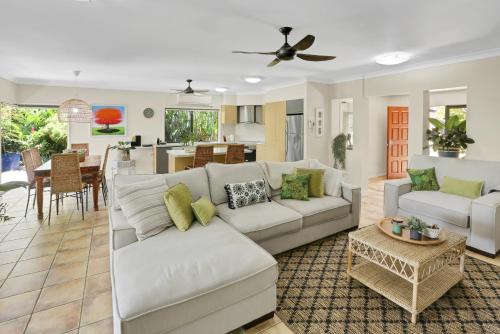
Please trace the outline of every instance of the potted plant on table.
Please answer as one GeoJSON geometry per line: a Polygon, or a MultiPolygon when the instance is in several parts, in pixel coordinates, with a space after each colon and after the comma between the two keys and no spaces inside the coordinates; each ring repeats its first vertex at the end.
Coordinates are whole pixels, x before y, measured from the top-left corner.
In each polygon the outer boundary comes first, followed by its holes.
{"type": "Polygon", "coordinates": [[[432,142],[432,146],[435,151],[438,151],[439,157],[451,157],[458,158],[460,153],[466,150],[469,144],[476,143],[473,139],[467,136],[466,131],[466,120],[461,120],[457,115],[453,115],[444,123],[436,118],[429,118],[429,122],[435,127],[427,130],[427,139],[432,142]]]}
{"type": "Polygon", "coordinates": [[[427,226],[422,220],[416,217],[413,216],[408,219],[407,226],[406,226],[410,231],[410,239],[415,240],[421,240],[422,238],[422,233],[426,230],[427,226]]]}
{"type": "Polygon", "coordinates": [[[123,161],[129,161],[130,159],[130,151],[135,149],[136,148],[131,146],[131,142],[121,141],[119,141],[117,145],[109,147],[111,148],[109,149],[117,149],[120,153],[120,160],[123,161]]]}

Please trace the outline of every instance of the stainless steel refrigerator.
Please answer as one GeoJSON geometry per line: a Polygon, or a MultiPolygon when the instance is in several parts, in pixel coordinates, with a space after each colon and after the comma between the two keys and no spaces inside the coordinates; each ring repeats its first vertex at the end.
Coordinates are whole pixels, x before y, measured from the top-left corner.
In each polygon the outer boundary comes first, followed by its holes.
{"type": "Polygon", "coordinates": [[[286,161],[297,161],[303,159],[303,151],[304,143],[303,139],[304,135],[304,118],[303,114],[287,114],[286,121],[286,144],[285,149],[286,161]]]}

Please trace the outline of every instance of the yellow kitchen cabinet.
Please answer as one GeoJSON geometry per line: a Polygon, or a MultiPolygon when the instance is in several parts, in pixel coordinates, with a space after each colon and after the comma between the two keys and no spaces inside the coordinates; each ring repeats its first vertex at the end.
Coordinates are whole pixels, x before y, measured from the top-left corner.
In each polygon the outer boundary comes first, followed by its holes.
{"type": "Polygon", "coordinates": [[[280,161],[285,161],[285,147],[286,107],[286,101],[281,101],[277,102],[268,103],[264,105],[264,126],[265,140],[264,144],[259,144],[257,147],[257,160],[280,161]]]}
{"type": "Polygon", "coordinates": [[[221,105],[220,109],[221,115],[221,124],[228,125],[235,125],[237,121],[237,106],[235,105],[221,105]]]}

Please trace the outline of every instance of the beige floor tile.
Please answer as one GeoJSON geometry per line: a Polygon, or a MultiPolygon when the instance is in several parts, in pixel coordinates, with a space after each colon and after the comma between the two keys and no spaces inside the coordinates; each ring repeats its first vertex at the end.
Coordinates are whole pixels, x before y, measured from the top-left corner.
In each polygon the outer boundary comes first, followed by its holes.
{"type": "Polygon", "coordinates": [[[295,334],[282,322],[280,322],[280,323],[261,332],[258,334],[295,334]]]}
{"type": "Polygon", "coordinates": [[[0,265],[8,263],[16,262],[21,256],[23,252],[22,248],[21,250],[17,250],[6,252],[4,252],[0,253],[0,265]]]}
{"type": "Polygon", "coordinates": [[[89,276],[105,272],[109,272],[110,270],[110,261],[109,257],[100,257],[98,258],[93,258],[89,259],[88,270],[87,275],[89,276]]]}
{"type": "Polygon", "coordinates": [[[65,282],[71,280],[79,278],[85,277],[87,268],[87,261],[81,261],[51,268],[48,274],[47,279],[44,286],[48,286],[65,282]]]}
{"type": "Polygon", "coordinates": [[[98,322],[82,327],[80,327],[79,332],[79,334],[96,334],[94,333],[103,334],[113,334],[113,323],[112,318],[108,318],[98,322]]]}
{"type": "Polygon", "coordinates": [[[30,248],[32,246],[42,245],[53,244],[59,244],[64,234],[64,232],[54,232],[56,233],[48,234],[38,234],[35,236],[30,244],[30,248]]]}
{"type": "Polygon", "coordinates": [[[20,276],[23,275],[42,271],[49,270],[54,256],[46,256],[44,257],[37,258],[21,261],[19,261],[14,268],[14,269],[10,275],[10,277],[20,276]]]}
{"type": "Polygon", "coordinates": [[[58,233],[63,232],[66,228],[66,226],[64,225],[50,225],[44,224],[44,225],[40,227],[38,234],[39,235],[46,235],[58,233]]]}
{"type": "Polygon", "coordinates": [[[13,231],[8,234],[2,241],[8,241],[26,238],[31,238],[35,235],[38,230],[38,228],[34,228],[36,229],[28,229],[17,231],[13,231]]]}
{"type": "Polygon", "coordinates": [[[28,247],[24,253],[21,258],[21,260],[26,260],[41,257],[54,255],[57,251],[59,244],[52,244],[48,245],[44,245],[32,246],[28,247]]]}
{"type": "Polygon", "coordinates": [[[108,247],[109,241],[109,236],[106,234],[100,234],[98,235],[94,235],[92,238],[92,247],[102,246],[106,245],[104,246],[108,247]]]}
{"type": "MultiPolygon", "coordinates": [[[[36,222],[32,222],[20,221],[14,228],[13,230],[15,231],[19,231],[29,229],[33,229],[38,228],[40,227],[40,223],[36,222]]],[[[24,216],[24,211],[23,214],[24,216]]]]}
{"type": "MultiPolygon", "coordinates": [[[[81,220],[81,216],[77,216],[79,217],[77,218],[72,217],[72,220],[68,223],[66,227],[66,231],[73,231],[83,229],[89,229],[93,227],[93,226],[92,222],[88,221],[83,221],[81,220]]],[[[75,213],[76,214],[77,214],[76,210],[75,213]]]]}
{"type": "Polygon", "coordinates": [[[99,274],[87,277],[86,282],[85,294],[85,298],[89,298],[98,296],[100,294],[111,290],[111,284],[109,271],[105,273],[99,274]]]}
{"type": "Polygon", "coordinates": [[[109,255],[109,247],[107,244],[105,245],[96,246],[92,245],[90,252],[90,258],[108,257],[109,255]]]}
{"type": "Polygon", "coordinates": [[[79,320],[80,316],[81,300],[79,300],[63,305],[39,312],[34,312],[26,330],[26,334],[60,334],[74,329],[78,327],[79,320]]]}
{"type": "Polygon", "coordinates": [[[23,334],[25,330],[30,317],[31,316],[27,315],[22,317],[5,322],[4,323],[0,323],[0,334],[23,334]]]}
{"type": "Polygon", "coordinates": [[[93,228],[93,235],[109,234],[109,227],[107,219],[106,221],[106,225],[100,225],[93,228]]]}
{"type": "Polygon", "coordinates": [[[282,321],[275,314],[273,318],[260,323],[253,327],[244,331],[245,334],[257,334],[278,324],[282,321]]]}
{"type": "Polygon", "coordinates": [[[31,313],[34,307],[39,294],[40,290],[37,290],[9,297],[0,299],[0,323],[26,315],[31,313]]]}
{"type": "Polygon", "coordinates": [[[91,298],[85,298],[83,302],[82,314],[81,321],[81,326],[82,326],[102,320],[112,316],[112,305],[111,290],[91,298]]]}
{"type": "Polygon", "coordinates": [[[53,265],[56,266],[62,265],[70,263],[84,261],[88,259],[89,249],[87,248],[83,248],[85,249],[73,249],[61,251],[57,252],[53,265]]]}
{"type": "Polygon", "coordinates": [[[43,271],[36,273],[30,274],[17,277],[10,278],[5,281],[0,289],[0,298],[4,298],[23,293],[27,292],[41,289],[43,285],[45,279],[47,275],[47,271],[43,271]]]}
{"type": "Polygon", "coordinates": [[[92,233],[92,229],[88,228],[89,229],[82,229],[71,231],[66,232],[64,235],[63,240],[72,240],[81,238],[86,236],[91,237],[92,233]]]}
{"type": "Polygon", "coordinates": [[[22,239],[0,242],[0,252],[5,252],[14,250],[23,249],[27,247],[32,238],[22,238],[22,239]]]}
{"type": "Polygon", "coordinates": [[[77,300],[82,299],[84,290],[85,281],[84,277],[79,279],[76,279],[59,284],[45,287],[42,290],[34,311],[36,312],[40,311],[61,305],[77,300]]]}
{"type": "Polygon", "coordinates": [[[17,263],[10,263],[6,264],[0,265],[0,279],[6,279],[13,268],[16,264],[17,263]]]}
{"type": "Polygon", "coordinates": [[[69,240],[65,240],[61,243],[60,250],[62,251],[66,250],[77,249],[90,248],[91,238],[90,236],[83,236],[78,238],[69,240]]]}

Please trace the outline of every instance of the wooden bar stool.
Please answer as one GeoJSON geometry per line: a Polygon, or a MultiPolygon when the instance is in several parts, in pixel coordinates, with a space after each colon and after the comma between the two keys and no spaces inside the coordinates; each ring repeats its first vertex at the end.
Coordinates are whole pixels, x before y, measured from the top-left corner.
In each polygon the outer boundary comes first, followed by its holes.
{"type": "Polygon", "coordinates": [[[244,149],[244,145],[242,144],[229,144],[227,147],[225,159],[225,164],[232,164],[243,163],[245,160],[244,149]]]}
{"type": "Polygon", "coordinates": [[[196,168],[205,166],[208,162],[213,162],[213,154],[214,146],[212,145],[197,145],[196,148],[192,166],[187,166],[186,169],[196,168]]]}

